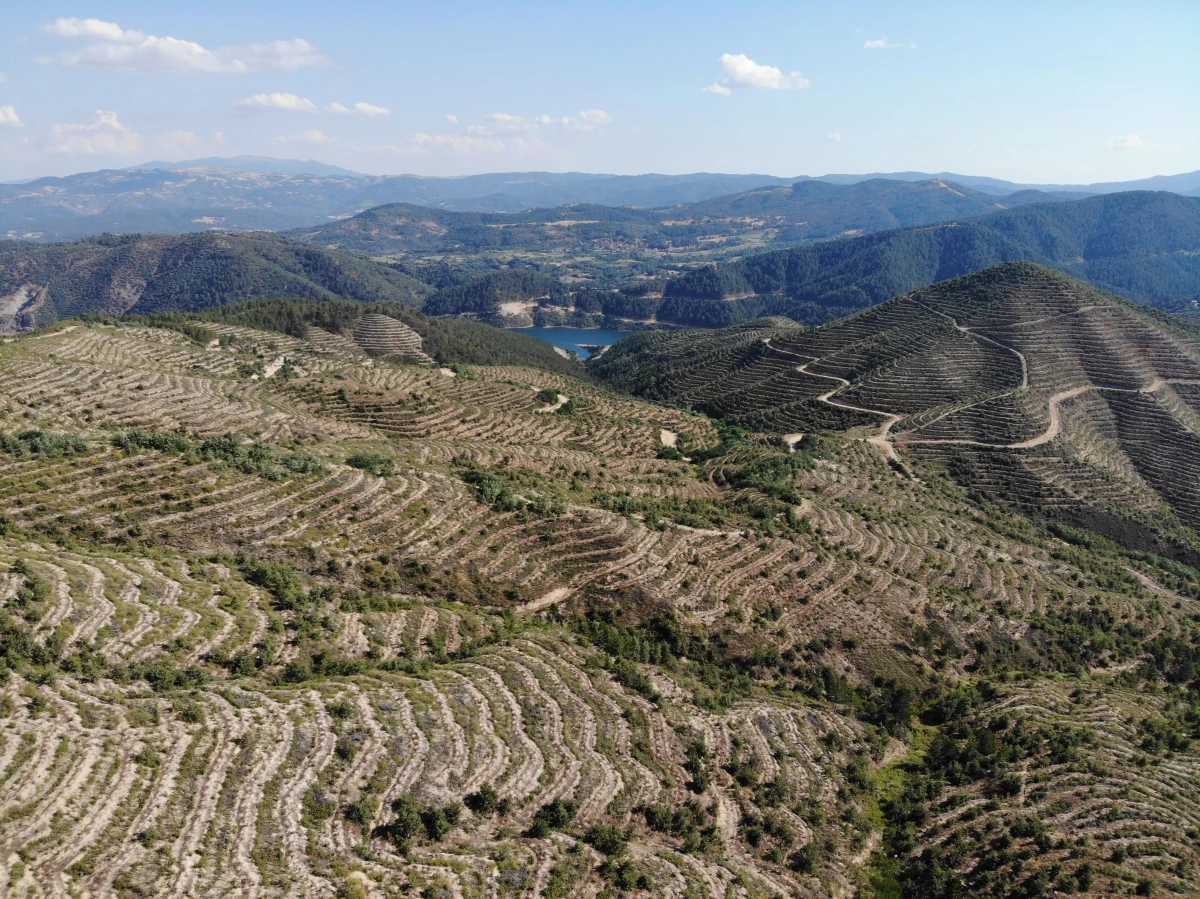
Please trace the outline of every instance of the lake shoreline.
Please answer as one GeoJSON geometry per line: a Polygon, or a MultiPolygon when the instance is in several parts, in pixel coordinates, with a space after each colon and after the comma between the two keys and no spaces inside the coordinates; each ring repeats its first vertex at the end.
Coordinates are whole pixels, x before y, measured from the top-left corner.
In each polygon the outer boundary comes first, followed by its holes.
{"type": "Polygon", "coordinates": [[[602,353],[610,346],[635,331],[621,331],[598,328],[574,328],[549,326],[551,327],[538,327],[516,328],[510,330],[527,334],[552,345],[561,352],[569,354],[582,361],[602,353]]]}

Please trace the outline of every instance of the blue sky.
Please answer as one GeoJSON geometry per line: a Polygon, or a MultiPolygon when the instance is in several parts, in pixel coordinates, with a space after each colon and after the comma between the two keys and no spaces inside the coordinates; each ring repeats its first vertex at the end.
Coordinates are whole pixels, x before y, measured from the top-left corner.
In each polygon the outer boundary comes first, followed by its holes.
{"type": "Polygon", "coordinates": [[[243,154],[313,158],[369,173],[463,174],[488,171],[747,172],[787,175],[906,170],[949,171],[1036,182],[1119,180],[1200,169],[1200,2],[867,2],[809,3],[607,2],[603,4],[432,2],[66,2],[7,6],[0,45],[0,180],[126,166],[150,159],[243,154]]]}

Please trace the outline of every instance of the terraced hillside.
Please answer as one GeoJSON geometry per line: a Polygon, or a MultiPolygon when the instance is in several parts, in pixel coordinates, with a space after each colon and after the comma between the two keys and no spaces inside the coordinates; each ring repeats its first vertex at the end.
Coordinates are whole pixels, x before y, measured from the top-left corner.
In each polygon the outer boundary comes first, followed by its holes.
{"type": "MultiPolygon", "coordinates": [[[[528,366],[401,365],[368,355],[348,336],[310,324],[299,338],[215,320],[198,329],[74,322],[0,343],[0,882],[10,896],[594,897],[949,896],[955,882],[984,895],[1117,895],[1142,888],[1193,896],[1200,857],[1195,683],[1200,671],[1200,576],[1188,565],[1087,540],[1067,543],[1035,522],[973,500],[930,462],[893,466],[871,446],[841,436],[780,441],[528,366]]],[[[805,335],[770,321],[744,339],[778,354],[800,351],[805,335]]],[[[995,328],[982,304],[970,322],[995,328]]],[[[981,350],[978,366],[1007,364],[981,350]]]]}
{"type": "Polygon", "coordinates": [[[805,330],[782,319],[761,320],[721,332],[639,335],[598,360],[591,369],[615,385],[661,400],[692,406],[755,428],[779,432],[846,431],[864,436],[892,457],[899,452],[945,462],[978,490],[1039,506],[1086,507],[1089,512],[1200,527],[1200,500],[1195,473],[1200,471],[1197,394],[1200,389],[1200,331],[1184,322],[1130,303],[1051,270],[1027,263],[1012,263],[911,293],[824,328],[805,330]]]}

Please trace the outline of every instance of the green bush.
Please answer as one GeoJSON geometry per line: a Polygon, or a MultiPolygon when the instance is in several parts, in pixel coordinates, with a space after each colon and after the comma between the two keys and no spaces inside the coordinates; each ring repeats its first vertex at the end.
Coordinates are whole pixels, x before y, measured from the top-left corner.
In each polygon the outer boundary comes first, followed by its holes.
{"type": "Polygon", "coordinates": [[[574,818],[578,807],[574,802],[558,799],[543,806],[536,812],[527,834],[532,837],[547,838],[552,831],[562,830],[570,825],[574,818]]]}
{"type": "Polygon", "coordinates": [[[71,457],[81,455],[87,452],[88,444],[83,438],[59,434],[55,432],[36,430],[27,430],[14,436],[0,429],[0,450],[10,455],[21,457],[36,455],[50,458],[71,457]]]}
{"type": "Polygon", "coordinates": [[[304,592],[302,581],[295,571],[283,563],[261,560],[248,560],[243,563],[242,568],[247,580],[251,583],[264,588],[271,594],[281,609],[296,609],[305,604],[307,598],[304,592]]]}
{"type": "Polygon", "coordinates": [[[359,469],[380,477],[391,477],[394,473],[394,461],[389,457],[374,453],[360,451],[352,454],[345,460],[348,466],[359,469]]]}
{"type": "Polygon", "coordinates": [[[598,824],[592,824],[584,834],[584,841],[591,845],[600,852],[609,856],[619,856],[624,852],[628,841],[628,835],[621,829],[614,825],[598,824]]]}
{"type": "Polygon", "coordinates": [[[166,432],[162,433],[138,430],[132,430],[119,434],[113,438],[113,445],[127,452],[132,453],[144,450],[154,450],[164,452],[183,453],[188,451],[191,447],[191,441],[181,432],[166,432]]]}

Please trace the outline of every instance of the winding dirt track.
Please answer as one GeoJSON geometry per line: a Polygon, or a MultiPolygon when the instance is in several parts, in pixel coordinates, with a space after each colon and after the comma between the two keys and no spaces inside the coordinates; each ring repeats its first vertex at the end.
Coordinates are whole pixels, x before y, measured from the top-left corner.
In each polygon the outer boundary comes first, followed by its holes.
{"type": "Polygon", "coordinates": [[[881,416],[885,419],[877,433],[864,439],[881,450],[888,459],[899,460],[893,443],[888,438],[889,431],[903,416],[890,412],[865,408],[838,401],[833,398],[836,393],[850,386],[850,382],[840,377],[808,371],[808,366],[821,359],[783,350],[772,345],[769,338],[764,338],[763,343],[771,349],[782,354],[810,360],[796,367],[797,372],[815,377],[836,381],[839,386],[817,397],[817,400],[838,408],[881,416]]]}
{"type": "MultiPolygon", "coordinates": [[[[1200,381],[1177,379],[1156,379],[1147,386],[1136,388],[1119,388],[1088,384],[1067,389],[1051,395],[1048,400],[1049,425],[1043,433],[1024,441],[1002,444],[955,438],[937,439],[910,438],[907,443],[931,445],[966,445],[992,449],[1032,449],[1058,438],[1062,429],[1061,404],[1093,390],[1143,394],[1153,393],[1170,384],[1197,385],[1200,381]]],[[[822,361],[818,358],[783,350],[772,345],[769,338],[764,338],[763,343],[774,351],[808,361],[796,367],[797,372],[838,382],[839,386],[817,397],[818,401],[843,409],[881,416],[885,418],[878,433],[863,439],[881,450],[888,459],[898,460],[895,446],[889,435],[892,427],[905,416],[885,411],[855,406],[835,399],[835,394],[852,385],[843,378],[809,371],[807,366],[822,361]]],[[[1017,393],[1029,390],[1029,368],[1027,358],[1018,350],[959,323],[952,316],[918,303],[924,309],[951,322],[959,332],[994,345],[1017,356],[1021,367],[1021,383],[1010,392],[1017,393]]],[[[1097,307],[1085,306],[1070,312],[1004,326],[1012,328],[1027,326],[1084,312],[1097,307]]]]}

